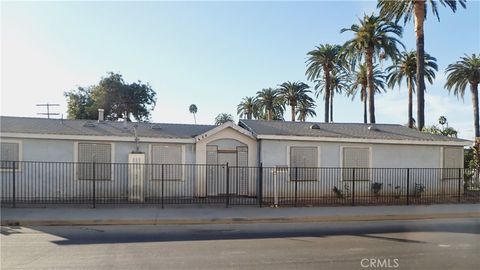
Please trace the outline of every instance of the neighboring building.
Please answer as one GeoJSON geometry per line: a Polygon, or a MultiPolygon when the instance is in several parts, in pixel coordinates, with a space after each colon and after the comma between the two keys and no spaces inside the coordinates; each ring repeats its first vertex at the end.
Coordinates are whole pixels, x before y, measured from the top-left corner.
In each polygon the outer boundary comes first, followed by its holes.
{"type": "MultiPolygon", "coordinates": [[[[72,168],[57,172],[58,179],[89,180],[94,176],[97,181],[117,180],[119,186],[106,187],[104,192],[117,192],[120,187],[126,195],[132,183],[121,164],[138,163],[146,164],[147,177],[143,180],[157,186],[159,178],[171,181],[170,187],[174,190],[173,195],[197,196],[218,195],[225,189],[219,181],[226,173],[217,169],[225,166],[209,166],[228,163],[233,169],[231,176],[237,183],[235,191],[238,195],[255,195],[257,174],[250,173],[246,167],[272,167],[279,182],[289,186],[295,180],[302,181],[301,189],[308,193],[310,181],[319,182],[327,178],[341,181],[362,180],[366,184],[379,178],[367,168],[463,168],[463,146],[471,145],[470,141],[419,132],[400,125],[380,124],[315,123],[301,122],[241,120],[238,125],[229,122],[219,126],[182,124],[115,122],[109,121],[48,119],[1,116],[0,120],[1,160],[6,161],[73,162],[72,168]],[[340,168],[364,168],[355,172],[340,168]],[[91,162],[98,163],[93,174],[91,162]],[[311,168],[293,171],[287,168],[311,168]],[[332,169],[318,170],[319,167],[332,169]]],[[[22,164],[16,164],[19,177],[27,185],[29,177],[26,168],[21,168],[22,164]]],[[[11,170],[10,163],[2,162],[1,175],[3,179],[11,170]]],[[[433,176],[439,179],[458,178],[457,173],[453,172],[433,176]]],[[[140,197],[148,195],[154,196],[147,185],[142,185],[140,197]]],[[[382,176],[384,184],[394,186],[395,178],[382,176]]]]}

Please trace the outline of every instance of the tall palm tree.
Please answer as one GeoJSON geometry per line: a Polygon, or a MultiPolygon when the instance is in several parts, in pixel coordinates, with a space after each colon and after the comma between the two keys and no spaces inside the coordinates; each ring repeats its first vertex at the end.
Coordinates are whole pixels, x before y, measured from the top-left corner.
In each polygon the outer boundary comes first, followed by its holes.
{"type": "Polygon", "coordinates": [[[232,115],[227,113],[219,113],[215,118],[215,125],[219,125],[223,124],[227,122],[233,122],[234,120],[232,115]]]}
{"type": "Polygon", "coordinates": [[[448,74],[447,79],[445,86],[449,91],[454,90],[454,94],[463,98],[467,84],[470,84],[470,89],[472,97],[472,101],[474,117],[474,122],[475,136],[477,140],[480,136],[479,123],[479,115],[478,92],[478,86],[480,82],[480,55],[472,54],[471,56],[465,55],[461,60],[449,65],[446,69],[446,73],[448,74]]]}
{"type": "MultiPolygon", "coordinates": [[[[329,106],[330,106],[329,110],[330,122],[333,122],[333,102],[335,94],[340,94],[344,92],[349,86],[349,82],[350,80],[349,75],[346,70],[343,66],[338,66],[332,70],[330,78],[330,99],[329,106]]],[[[321,92],[322,94],[326,88],[326,83],[323,77],[322,79],[315,80],[316,85],[315,86],[315,92],[317,99],[321,92]]]]}
{"type": "Polygon", "coordinates": [[[257,103],[256,99],[254,97],[250,97],[246,97],[245,96],[237,107],[237,114],[241,117],[245,117],[248,119],[252,119],[252,117],[256,117],[258,116],[257,103]]]}
{"type": "MultiPolygon", "coordinates": [[[[364,124],[368,123],[367,96],[368,98],[367,88],[368,84],[367,83],[368,74],[366,63],[357,66],[359,67],[354,71],[352,83],[347,91],[347,95],[351,95],[353,100],[355,97],[359,91],[360,99],[363,103],[363,114],[364,124]]],[[[374,79],[373,79],[375,87],[375,92],[378,93],[385,91],[385,76],[381,70],[375,64],[373,74],[374,79]]]]}
{"type": "Polygon", "coordinates": [[[281,84],[277,90],[278,92],[278,97],[282,99],[287,106],[288,104],[291,108],[291,121],[294,122],[296,115],[296,108],[298,103],[305,100],[314,103],[313,99],[307,94],[311,93],[308,85],[302,82],[292,82],[288,81],[281,84]]]}
{"type": "Polygon", "coordinates": [[[189,112],[193,114],[195,125],[196,123],[196,114],[198,110],[197,106],[195,104],[191,104],[189,107],[189,112]]]}
{"type": "MultiPolygon", "coordinates": [[[[398,60],[391,66],[386,69],[388,73],[387,78],[387,83],[390,88],[394,88],[396,84],[401,88],[401,82],[405,80],[407,84],[408,92],[408,127],[413,129],[413,93],[415,92],[417,77],[417,62],[416,60],[417,54],[414,50],[409,52],[403,52],[400,56],[398,60]]],[[[424,55],[424,74],[431,85],[435,77],[435,72],[438,71],[438,66],[436,62],[436,58],[433,57],[426,53],[424,55]]]]}
{"type": "Polygon", "coordinates": [[[307,100],[303,100],[299,102],[297,111],[298,117],[297,119],[300,121],[305,122],[307,117],[312,117],[316,116],[315,108],[316,106],[314,102],[307,100]]]}
{"type": "Polygon", "coordinates": [[[400,21],[403,16],[405,24],[410,21],[413,14],[414,22],[414,27],[416,35],[416,49],[417,69],[417,73],[418,75],[416,79],[417,91],[417,117],[418,129],[422,130],[424,126],[425,115],[424,111],[425,107],[424,90],[425,92],[424,71],[425,71],[424,62],[419,60],[424,59],[424,21],[427,15],[427,4],[429,4],[431,11],[437,18],[440,21],[437,5],[438,1],[444,6],[448,6],[454,13],[457,9],[457,1],[464,9],[466,6],[466,0],[425,0],[421,1],[417,0],[378,0],[378,6],[380,9],[380,15],[385,17],[390,20],[400,21]]]}
{"type": "Polygon", "coordinates": [[[354,24],[349,28],[342,29],[340,33],[349,32],[353,32],[354,37],[343,45],[343,53],[346,58],[351,60],[353,67],[357,61],[364,59],[367,66],[367,80],[368,90],[369,112],[370,123],[376,123],[374,98],[375,90],[373,70],[374,70],[374,61],[378,58],[384,59],[388,57],[395,59],[399,53],[396,45],[404,45],[394,36],[401,37],[402,33],[402,27],[373,14],[371,15],[364,15],[363,19],[359,19],[359,24],[354,24]]]}
{"type": "Polygon", "coordinates": [[[283,115],[283,109],[282,105],[281,100],[278,95],[278,91],[271,88],[267,88],[257,92],[256,98],[259,110],[261,110],[263,114],[262,118],[266,118],[266,120],[274,120],[274,115],[277,119],[280,111],[283,115]]]}
{"type": "Polygon", "coordinates": [[[308,79],[313,81],[320,78],[321,78],[322,74],[325,82],[324,90],[325,112],[324,111],[325,122],[329,122],[329,107],[331,91],[331,73],[339,64],[340,59],[339,57],[339,53],[342,47],[338,45],[323,44],[318,46],[313,50],[307,53],[308,58],[306,62],[307,62],[307,66],[306,73],[308,79]]]}

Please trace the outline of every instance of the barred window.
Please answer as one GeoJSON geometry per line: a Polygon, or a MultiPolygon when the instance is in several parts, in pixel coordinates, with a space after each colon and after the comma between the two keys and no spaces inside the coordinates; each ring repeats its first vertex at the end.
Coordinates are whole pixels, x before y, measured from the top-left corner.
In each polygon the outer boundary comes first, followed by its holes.
{"type": "Polygon", "coordinates": [[[307,181],[318,180],[318,147],[290,147],[290,179],[292,180],[307,181]]]}
{"type": "Polygon", "coordinates": [[[443,162],[442,179],[458,179],[459,177],[459,169],[464,167],[462,162],[464,152],[463,148],[459,147],[445,147],[443,151],[443,162]]]}
{"type": "MultiPolygon", "coordinates": [[[[19,143],[1,142],[1,151],[0,155],[1,155],[0,169],[12,169],[14,165],[13,161],[19,161],[20,157],[19,150],[19,143]]],[[[19,162],[15,163],[15,169],[19,169],[19,165],[18,163],[19,162]]]]}
{"type": "Polygon", "coordinates": [[[152,180],[162,180],[162,166],[164,170],[163,175],[163,180],[183,180],[182,149],[182,145],[168,144],[170,145],[164,144],[166,145],[152,145],[151,161],[152,165],[152,180]]]}
{"type": "Polygon", "coordinates": [[[370,152],[369,148],[347,147],[343,147],[343,161],[342,178],[344,181],[361,180],[371,180],[370,167],[370,152]]]}
{"type": "Polygon", "coordinates": [[[111,144],[93,143],[78,143],[78,165],[77,174],[79,180],[111,180],[112,169],[111,144]]]}

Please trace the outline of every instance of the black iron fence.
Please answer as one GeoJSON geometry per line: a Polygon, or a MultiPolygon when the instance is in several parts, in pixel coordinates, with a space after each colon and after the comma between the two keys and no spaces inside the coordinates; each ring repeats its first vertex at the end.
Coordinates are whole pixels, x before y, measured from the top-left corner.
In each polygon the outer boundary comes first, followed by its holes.
{"type": "Polygon", "coordinates": [[[94,206],[101,204],[145,204],[158,205],[195,204],[220,204],[228,207],[232,205],[283,206],[360,205],[416,204],[480,202],[480,179],[478,171],[460,168],[445,169],[431,168],[332,168],[278,167],[241,167],[225,165],[104,163],[13,161],[2,161],[0,170],[1,200],[2,206],[40,205],[55,204],[88,204],[94,206]]]}

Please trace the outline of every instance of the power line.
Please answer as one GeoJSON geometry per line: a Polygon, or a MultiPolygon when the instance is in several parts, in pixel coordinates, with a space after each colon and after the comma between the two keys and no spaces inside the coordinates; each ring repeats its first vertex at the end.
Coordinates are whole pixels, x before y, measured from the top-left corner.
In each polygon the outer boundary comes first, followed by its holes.
{"type": "Polygon", "coordinates": [[[46,107],[47,111],[46,113],[38,113],[36,114],[43,115],[47,115],[48,119],[49,119],[51,115],[59,115],[59,113],[50,113],[50,107],[57,107],[61,105],[57,104],[51,104],[47,102],[48,103],[42,104],[36,104],[36,106],[42,107],[46,107]]]}

